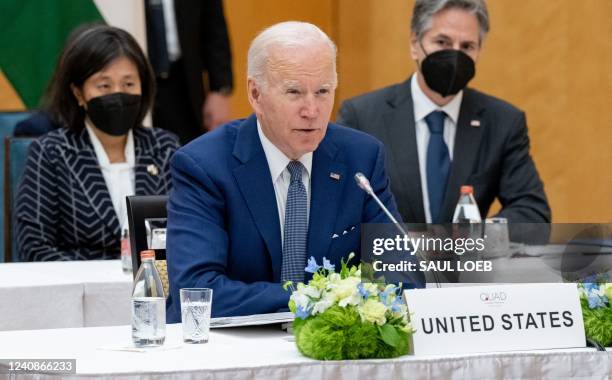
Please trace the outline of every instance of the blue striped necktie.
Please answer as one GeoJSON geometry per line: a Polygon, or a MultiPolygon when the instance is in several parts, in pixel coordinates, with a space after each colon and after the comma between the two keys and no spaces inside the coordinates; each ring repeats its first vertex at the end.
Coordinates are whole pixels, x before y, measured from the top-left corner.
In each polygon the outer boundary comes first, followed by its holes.
{"type": "Polygon", "coordinates": [[[306,189],[302,180],[302,175],[303,165],[298,161],[292,161],[286,166],[291,175],[290,184],[288,190],[285,214],[282,265],[281,272],[281,282],[289,281],[298,282],[304,282],[304,271],[306,264],[306,251],[308,226],[307,221],[307,196],[306,189]]]}
{"type": "Polygon", "coordinates": [[[434,111],[427,115],[425,119],[430,131],[430,136],[427,151],[427,158],[426,167],[428,194],[432,223],[441,223],[440,214],[449,176],[451,162],[448,148],[443,137],[444,125],[446,114],[442,111],[434,111]]]}

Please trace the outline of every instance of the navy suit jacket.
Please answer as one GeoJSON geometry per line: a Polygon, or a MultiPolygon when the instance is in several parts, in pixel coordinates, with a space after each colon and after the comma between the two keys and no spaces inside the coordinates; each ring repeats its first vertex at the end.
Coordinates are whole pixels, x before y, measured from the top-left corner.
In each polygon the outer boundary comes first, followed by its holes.
{"type": "MultiPolygon", "coordinates": [[[[287,307],[289,296],[280,283],[282,253],[280,229],[275,193],[265,154],[258,135],[255,115],[245,120],[234,121],[202,136],[177,151],[171,162],[173,187],[168,206],[167,260],[170,283],[170,295],[168,303],[168,322],[180,322],[179,288],[213,288],[213,317],[275,312],[287,307]]],[[[307,257],[314,256],[319,264],[324,256],[339,268],[341,258],[354,251],[357,255],[354,264],[358,264],[360,244],[360,224],[368,222],[388,222],[387,218],[372,198],[359,189],[352,176],[359,171],[369,178],[375,191],[383,202],[399,220],[397,208],[389,187],[389,180],[385,172],[383,146],[380,142],[364,133],[329,123],[326,135],[313,154],[307,257]]]]}
{"type": "MultiPolygon", "coordinates": [[[[84,127],[79,133],[62,127],[32,142],[30,146],[25,168],[16,201],[16,214],[18,248],[22,261],[86,260],[95,259],[119,259],[121,234],[120,223],[113,206],[109,191],[87,132],[84,127]]],[[[179,146],[175,135],[164,130],[151,128],[135,128],[133,132],[135,157],[135,195],[158,195],[167,194],[171,187],[169,168],[170,158],[179,146]],[[157,173],[149,170],[150,165],[157,166],[157,173]]]]}
{"type": "MultiPolygon", "coordinates": [[[[544,188],[529,152],[529,143],[525,114],[510,104],[467,87],[463,94],[455,139],[453,160],[440,217],[442,223],[451,223],[462,185],[474,185],[474,195],[482,216],[486,216],[493,201],[497,198],[503,207],[499,215],[514,223],[545,223],[551,221],[551,212],[544,192],[544,188]]],[[[406,81],[347,100],[341,106],[338,122],[373,135],[382,141],[387,149],[387,161],[392,190],[403,218],[406,223],[425,223],[421,185],[410,79],[406,81]]]]}

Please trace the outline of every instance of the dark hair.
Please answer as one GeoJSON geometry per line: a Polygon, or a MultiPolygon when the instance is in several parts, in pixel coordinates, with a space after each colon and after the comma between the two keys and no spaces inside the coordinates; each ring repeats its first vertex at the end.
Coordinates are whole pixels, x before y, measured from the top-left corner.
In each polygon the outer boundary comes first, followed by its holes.
{"type": "Polygon", "coordinates": [[[113,61],[124,56],[134,63],[138,70],[141,83],[142,98],[136,126],[141,124],[154,99],[155,91],[155,78],[151,67],[142,50],[134,38],[127,32],[118,28],[100,24],[96,25],[91,24],[79,27],[72,32],[59,58],[56,68],[45,97],[45,108],[49,111],[56,122],[75,131],[84,129],[85,110],[80,106],[71,89],[71,84],[81,89],[85,81],[94,74],[102,70],[113,61]]]}
{"type": "Polygon", "coordinates": [[[482,43],[490,28],[488,11],[485,0],[416,0],[411,21],[411,30],[420,41],[425,32],[430,29],[433,16],[439,12],[448,9],[462,9],[475,15],[479,24],[479,32],[480,42],[482,43]]]}

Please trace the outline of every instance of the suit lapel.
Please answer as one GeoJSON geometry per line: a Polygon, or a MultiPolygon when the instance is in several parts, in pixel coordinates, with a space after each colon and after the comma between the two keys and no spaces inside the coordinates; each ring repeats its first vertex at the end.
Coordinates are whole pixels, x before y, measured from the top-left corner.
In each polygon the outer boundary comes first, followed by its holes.
{"type": "Polygon", "coordinates": [[[240,165],[233,169],[233,173],[258,230],[266,244],[271,259],[274,281],[280,281],[280,272],[282,256],[280,229],[275,193],[266,157],[257,132],[256,118],[253,114],[243,124],[239,126],[233,153],[236,158],[241,161],[240,165]]]}
{"type": "Polygon", "coordinates": [[[352,181],[348,174],[346,165],[335,160],[338,148],[331,141],[333,130],[328,129],[327,134],[314,153],[311,174],[311,193],[307,250],[307,257],[314,256],[319,263],[327,253],[332,240],[337,214],[340,210],[342,190],[345,188],[347,181],[352,181]]]}
{"type": "Polygon", "coordinates": [[[411,212],[412,218],[408,219],[407,222],[424,221],[425,219],[423,204],[416,135],[416,129],[414,119],[413,103],[410,91],[410,79],[399,86],[394,98],[388,100],[392,109],[383,115],[389,138],[390,147],[393,157],[392,164],[396,166],[396,171],[399,175],[400,185],[406,190],[401,192],[407,199],[411,212]]]}
{"type": "Polygon", "coordinates": [[[120,235],[120,225],[104,178],[96,155],[88,134],[85,128],[79,134],[75,135],[76,159],[71,164],[71,169],[79,181],[85,197],[89,202],[92,208],[98,216],[115,235],[120,235]]]}
{"type": "Polygon", "coordinates": [[[459,197],[460,186],[465,185],[473,167],[478,153],[482,134],[482,129],[486,127],[480,115],[480,109],[472,100],[472,93],[469,89],[465,89],[459,116],[454,145],[453,159],[448,183],[441,211],[440,220],[444,222],[451,222],[454,209],[459,197]],[[472,126],[472,121],[479,121],[479,126],[472,126]]]}

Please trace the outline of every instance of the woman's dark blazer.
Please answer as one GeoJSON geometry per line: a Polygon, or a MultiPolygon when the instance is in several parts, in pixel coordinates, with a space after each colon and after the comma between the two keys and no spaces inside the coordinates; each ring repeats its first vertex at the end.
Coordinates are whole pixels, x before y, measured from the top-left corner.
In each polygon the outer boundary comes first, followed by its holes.
{"type": "MultiPolygon", "coordinates": [[[[24,261],[85,260],[119,258],[121,233],[120,223],[113,206],[111,198],[88,133],[85,128],[78,132],[64,128],[59,128],[32,142],[29,150],[24,173],[19,188],[15,207],[16,235],[20,257],[24,261]]],[[[139,127],[133,130],[135,157],[135,195],[157,195],[168,194],[171,188],[169,161],[179,145],[176,136],[169,132],[160,129],[139,127]]]]}

